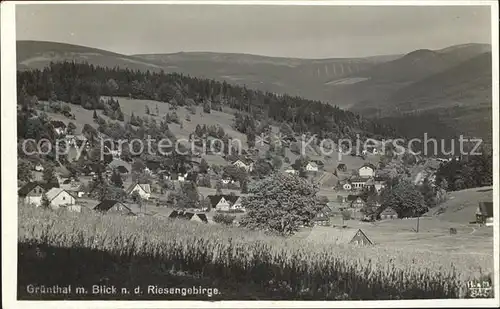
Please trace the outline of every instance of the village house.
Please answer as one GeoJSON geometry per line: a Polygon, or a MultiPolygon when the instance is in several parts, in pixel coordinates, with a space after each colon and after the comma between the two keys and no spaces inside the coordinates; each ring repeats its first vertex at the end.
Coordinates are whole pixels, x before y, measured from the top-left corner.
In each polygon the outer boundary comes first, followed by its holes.
{"type": "Polygon", "coordinates": [[[160,162],[152,161],[146,161],[145,164],[144,172],[151,175],[155,175],[160,169],[161,167],[160,162]]]}
{"type": "Polygon", "coordinates": [[[181,219],[202,223],[208,223],[208,219],[205,213],[198,213],[186,211],[177,210],[173,210],[169,215],[168,218],[173,219],[181,219]]]}
{"type": "Polygon", "coordinates": [[[339,245],[366,246],[374,245],[373,243],[368,237],[361,229],[347,228],[313,228],[307,237],[310,240],[316,242],[327,243],[339,245]]]}
{"type": "Polygon", "coordinates": [[[487,226],[493,226],[493,202],[479,202],[478,209],[477,207],[476,214],[476,223],[483,224],[487,226]]]}
{"type": "Polygon", "coordinates": [[[312,172],[317,172],[318,170],[318,165],[314,162],[311,161],[310,163],[309,161],[305,168],[307,170],[305,171],[312,172]]]}
{"type": "Polygon", "coordinates": [[[295,175],[297,175],[299,172],[296,170],[292,168],[289,168],[284,171],[284,172],[288,174],[295,175]]]}
{"type": "Polygon", "coordinates": [[[252,160],[248,159],[239,159],[235,161],[231,164],[237,167],[245,169],[248,172],[252,172],[254,164],[252,160]]]}
{"type": "MultiPolygon", "coordinates": [[[[351,204],[351,208],[360,209],[362,209],[365,205],[366,204],[364,200],[359,196],[357,196],[354,200],[354,197],[350,195],[351,199],[352,199],[351,204]]],[[[349,200],[349,195],[348,198],[349,200]]]]}
{"type": "Polygon", "coordinates": [[[217,211],[224,211],[239,210],[244,211],[244,210],[241,206],[241,200],[239,196],[230,194],[228,195],[208,195],[211,205],[211,207],[217,211]]]}
{"type": "Polygon", "coordinates": [[[207,214],[202,213],[184,212],[184,213],[181,218],[194,222],[204,223],[208,223],[208,219],[206,215],[207,214]]]}
{"type": "Polygon", "coordinates": [[[357,190],[362,190],[366,185],[369,179],[369,178],[358,177],[354,177],[350,179],[350,184],[351,182],[352,189],[357,190]]]}
{"type": "Polygon", "coordinates": [[[398,214],[397,213],[392,207],[386,207],[380,214],[380,218],[381,220],[392,219],[396,219],[398,218],[398,214]]]}
{"type": "Polygon", "coordinates": [[[51,188],[46,194],[48,200],[52,209],[58,209],[62,207],[67,207],[68,211],[69,210],[80,212],[80,208],[78,207],[69,207],[75,205],[76,201],[75,202],[75,197],[66,190],[61,188],[51,188]]]}
{"type": "Polygon", "coordinates": [[[94,210],[103,213],[111,213],[128,215],[132,213],[131,209],[123,203],[115,200],[105,200],[100,203],[94,207],[94,210]]]}
{"type": "Polygon", "coordinates": [[[65,132],[66,134],[67,127],[65,123],[59,120],[54,120],[50,122],[53,128],[54,128],[54,132],[59,136],[64,134],[65,132]]]}
{"type": "Polygon", "coordinates": [[[358,174],[360,177],[364,177],[369,178],[374,176],[376,169],[376,167],[372,164],[368,163],[364,163],[358,170],[358,174]]]}
{"type": "Polygon", "coordinates": [[[324,226],[328,226],[330,223],[329,215],[322,209],[316,214],[316,215],[313,219],[314,226],[315,225],[324,226]]]}
{"type": "Polygon", "coordinates": [[[34,170],[38,172],[43,172],[44,170],[44,168],[42,164],[37,164],[34,166],[34,170]]]}
{"type": "Polygon", "coordinates": [[[138,192],[139,196],[143,199],[148,201],[151,195],[151,189],[150,184],[144,184],[134,183],[136,184],[132,184],[129,188],[128,187],[127,194],[132,196],[133,192],[138,192]]]}
{"type": "Polygon", "coordinates": [[[59,187],[59,184],[48,184],[36,182],[30,182],[25,185],[21,188],[20,188],[18,192],[18,196],[21,202],[26,205],[31,205],[40,206],[41,204],[42,195],[54,187],[59,187]]]}

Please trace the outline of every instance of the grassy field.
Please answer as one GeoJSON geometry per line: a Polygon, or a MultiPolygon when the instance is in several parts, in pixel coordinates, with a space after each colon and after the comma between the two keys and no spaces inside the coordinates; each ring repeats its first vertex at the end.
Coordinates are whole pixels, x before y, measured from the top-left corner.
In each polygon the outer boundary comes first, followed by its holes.
{"type": "MultiPolygon", "coordinates": [[[[94,284],[104,284],[127,288],[142,287],[153,284],[184,287],[205,284],[217,287],[223,293],[210,299],[398,299],[467,297],[464,282],[492,272],[491,259],[480,256],[460,256],[443,252],[421,251],[410,246],[400,249],[378,246],[361,248],[320,244],[293,238],[287,239],[239,229],[151,217],[127,217],[86,213],[78,214],[29,208],[19,205],[19,244],[18,299],[36,299],[42,296],[25,293],[27,284],[77,284],[88,287],[94,284]]],[[[48,299],[207,299],[206,295],[186,297],[177,295],[161,296],[145,293],[137,295],[44,295],[48,299]]]]}
{"type": "Polygon", "coordinates": [[[485,201],[493,201],[493,187],[484,187],[480,188],[473,188],[449,193],[449,199],[438,207],[430,212],[428,213],[443,220],[451,222],[461,223],[465,224],[475,220],[475,213],[478,206],[478,202],[485,201]]]}

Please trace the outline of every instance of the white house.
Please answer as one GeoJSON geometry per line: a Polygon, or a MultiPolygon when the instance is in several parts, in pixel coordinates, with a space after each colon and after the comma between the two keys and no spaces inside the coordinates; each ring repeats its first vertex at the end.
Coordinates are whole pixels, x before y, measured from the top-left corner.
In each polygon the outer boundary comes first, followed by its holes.
{"type": "Polygon", "coordinates": [[[151,188],[149,184],[141,184],[135,183],[137,184],[132,184],[127,191],[128,195],[134,194],[132,193],[134,192],[138,192],[139,196],[143,199],[145,200],[149,200],[151,193],[151,188]]]}
{"type": "Polygon", "coordinates": [[[69,207],[68,209],[79,212],[76,207],[75,209],[74,209],[68,206],[76,205],[75,204],[75,197],[68,192],[67,190],[60,188],[51,188],[46,194],[47,197],[50,203],[50,205],[53,209],[57,209],[63,207],[69,207]]]}
{"type": "Polygon", "coordinates": [[[369,178],[358,177],[354,177],[350,179],[351,184],[353,189],[358,190],[359,190],[363,189],[366,185],[369,179],[369,178]]]}
{"type": "Polygon", "coordinates": [[[243,210],[241,206],[241,200],[239,196],[233,195],[209,195],[208,197],[211,203],[212,208],[213,208],[218,211],[243,210]]]}
{"type": "Polygon", "coordinates": [[[309,162],[306,166],[306,171],[313,172],[317,172],[318,170],[318,165],[314,162],[309,162]]]}
{"type": "Polygon", "coordinates": [[[188,175],[188,173],[184,173],[186,174],[179,174],[178,177],[178,181],[180,182],[184,182],[186,179],[188,175]]]}
{"type": "Polygon", "coordinates": [[[290,169],[285,170],[285,174],[286,173],[294,175],[297,175],[298,173],[298,171],[292,168],[290,169]]]}
{"type": "Polygon", "coordinates": [[[36,170],[34,171],[42,172],[44,171],[44,167],[40,164],[36,164],[38,165],[35,165],[34,169],[36,170]]]}
{"type": "Polygon", "coordinates": [[[23,203],[27,205],[31,205],[40,206],[41,204],[41,199],[43,194],[47,192],[47,189],[45,185],[37,183],[38,182],[30,182],[19,189],[18,194],[19,200],[23,202],[23,203]]]}
{"type": "Polygon", "coordinates": [[[239,159],[232,163],[232,165],[245,169],[247,172],[251,172],[253,169],[253,162],[248,162],[246,163],[239,159]]]}
{"type": "Polygon", "coordinates": [[[374,165],[367,163],[369,164],[364,164],[358,169],[358,173],[360,177],[373,177],[375,173],[376,168],[374,165]]]}

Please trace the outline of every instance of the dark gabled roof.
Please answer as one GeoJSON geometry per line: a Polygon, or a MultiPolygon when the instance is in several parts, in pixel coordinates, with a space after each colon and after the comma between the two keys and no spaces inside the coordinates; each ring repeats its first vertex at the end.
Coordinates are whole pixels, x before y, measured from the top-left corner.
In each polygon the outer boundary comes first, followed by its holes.
{"type": "Polygon", "coordinates": [[[168,217],[169,218],[176,218],[180,215],[182,215],[182,212],[176,211],[178,210],[173,210],[168,217]]]}
{"type": "MultiPolygon", "coordinates": [[[[94,210],[105,212],[106,212],[119,203],[124,204],[120,202],[115,200],[105,200],[103,201],[94,207],[94,210]]],[[[126,208],[131,212],[130,208],[124,205],[125,209],[126,208]]]]}
{"type": "Polygon", "coordinates": [[[397,215],[397,212],[391,207],[387,207],[379,214],[382,215],[397,215]]]}
{"type": "Polygon", "coordinates": [[[121,165],[120,165],[116,168],[118,172],[123,173],[128,173],[129,171],[125,166],[121,165]]]}
{"type": "Polygon", "coordinates": [[[209,195],[206,197],[208,197],[211,203],[212,207],[214,207],[219,203],[222,198],[223,196],[224,198],[224,199],[231,203],[235,203],[238,200],[239,196],[235,195],[209,195]]]}
{"type": "Polygon", "coordinates": [[[339,163],[337,166],[337,168],[341,168],[346,167],[346,164],[344,163],[339,163]]]}
{"type": "Polygon", "coordinates": [[[18,190],[18,195],[21,196],[27,196],[32,190],[38,186],[42,187],[43,188],[39,183],[35,182],[30,182],[26,184],[25,184],[22,188],[18,190]]]}
{"type": "Polygon", "coordinates": [[[493,202],[479,202],[479,209],[482,215],[488,217],[493,217],[493,202]]]}
{"type": "Polygon", "coordinates": [[[67,127],[65,123],[59,120],[53,120],[50,122],[53,127],[56,128],[65,128],[67,127]]]}
{"type": "Polygon", "coordinates": [[[202,221],[206,223],[208,222],[208,218],[207,218],[206,214],[198,213],[197,215],[202,221]]]}
{"type": "Polygon", "coordinates": [[[35,187],[39,186],[45,190],[46,191],[48,191],[53,188],[59,188],[59,184],[57,183],[48,183],[34,182],[30,182],[26,184],[20,189],[19,188],[18,195],[21,196],[25,196],[31,192],[35,187]]]}
{"type": "Polygon", "coordinates": [[[311,160],[311,162],[313,162],[320,166],[324,166],[324,162],[323,162],[320,160],[311,160]]]}
{"type": "Polygon", "coordinates": [[[160,162],[152,161],[147,161],[145,164],[149,170],[150,169],[151,171],[155,171],[161,168],[161,166],[160,162]]]}

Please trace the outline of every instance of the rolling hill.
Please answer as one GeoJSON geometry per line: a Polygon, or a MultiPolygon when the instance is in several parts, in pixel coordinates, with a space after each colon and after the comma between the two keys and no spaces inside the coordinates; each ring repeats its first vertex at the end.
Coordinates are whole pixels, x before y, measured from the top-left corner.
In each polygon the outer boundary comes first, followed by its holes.
{"type": "Polygon", "coordinates": [[[111,67],[121,67],[128,68],[132,70],[151,71],[159,71],[163,68],[156,64],[148,62],[132,56],[128,56],[99,49],[69,44],[52,42],[36,41],[17,41],[17,66],[18,70],[36,69],[42,69],[47,66],[50,62],[60,62],[65,61],[86,62],[95,65],[111,67]]]}
{"type": "Polygon", "coordinates": [[[395,59],[399,55],[379,56],[363,58],[307,59],[271,57],[243,54],[196,52],[165,54],[125,55],[88,47],[52,42],[30,41],[17,41],[17,55],[18,69],[40,69],[52,62],[66,61],[87,62],[93,65],[128,68],[134,70],[146,71],[146,70],[184,73],[193,76],[214,79],[234,84],[246,85],[248,88],[277,93],[285,93],[318,100],[328,101],[328,90],[330,86],[324,84],[329,81],[342,78],[354,73],[365,70],[377,64],[395,59]]]}

